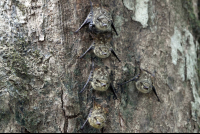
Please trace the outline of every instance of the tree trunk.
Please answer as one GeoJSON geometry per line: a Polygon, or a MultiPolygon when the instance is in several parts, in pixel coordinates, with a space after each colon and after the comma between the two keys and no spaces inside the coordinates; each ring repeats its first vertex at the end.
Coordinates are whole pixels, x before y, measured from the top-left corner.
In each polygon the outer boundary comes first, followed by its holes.
{"type": "Polygon", "coordinates": [[[80,129],[87,117],[92,106],[92,97],[94,96],[107,105],[109,111],[107,116],[106,125],[103,132],[200,132],[200,86],[199,80],[200,72],[199,47],[200,23],[199,18],[200,0],[194,0],[92,0],[93,5],[98,4],[104,7],[108,7],[113,17],[115,27],[119,35],[117,36],[113,31],[112,47],[122,62],[119,62],[112,54],[109,58],[103,59],[95,58],[95,65],[104,66],[109,67],[112,71],[113,84],[117,91],[117,100],[114,100],[111,90],[102,93],[93,90],[90,83],[86,88],[87,90],[80,94],[78,92],[82,89],[88,78],[91,68],[91,61],[92,51],[83,58],[79,60],[79,56],[91,45],[92,41],[89,35],[88,26],[83,27],[77,34],[75,32],[85,19],[90,11],[90,0],[1,0],[0,3],[0,74],[0,132],[63,132],[100,132],[100,130],[93,128],[87,123],[83,130],[80,129]],[[140,60],[140,67],[149,71],[155,74],[154,86],[161,101],[159,103],[153,92],[146,94],[140,92],[136,89],[134,81],[120,87],[116,84],[127,81],[132,78],[137,74],[136,61],[140,60]]]}

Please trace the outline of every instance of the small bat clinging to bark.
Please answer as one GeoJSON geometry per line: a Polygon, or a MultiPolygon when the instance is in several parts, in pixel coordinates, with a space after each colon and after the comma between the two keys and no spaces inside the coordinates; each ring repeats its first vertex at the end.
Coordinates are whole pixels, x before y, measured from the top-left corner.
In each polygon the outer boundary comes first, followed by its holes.
{"type": "Polygon", "coordinates": [[[85,89],[89,82],[91,82],[91,84],[94,90],[101,91],[105,91],[110,87],[114,95],[114,99],[117,99],[117,95],[116,95],[114,86],[113,86],[111,81],[110,78],[110,74],[107,67],[98,67],[94,69],[94,61],[92,61],[92,70],[90,72],[88,79],[86,83],[82,89],[79,93],[82,93],[85,89]]]}
{"type": "Polygon", "coordinates": [[[90,12],[87,17],[83,23],[76,31],[77,33],[84,25],[89,24],[89,30],[93,33],[97,34],[101,33],[110,32],[112,31],[112,27],[117,35],[118,35],[117,31],[116,30],[113,23],[112,17],[108,10],[100,6],[94,6],[93,8],[92,3],[90,0],[91,7],[90,12]]]}
{"type": "Polygon", "coordinates": [[[121,61],[116,54],[111,46],[111,40],[112,38],[111,33],[104,33],[106,34],[101,34],[94,36],[93,34],[89,34],[92,36],[93,40],[92,45],[87,49],[85,53],[84,53],[79,57],[81,58],[85,56],[88,51],[89,53],[92,49],[94,53],[97,57],[102,58],[106,58],[110,56],[111,54],[111,53],[117,58],[120,63],[121,61]]]}
{"type": "Polygon", "coordinates": [[[108,113],[108,109],[106,108],[105,108],[99,104],[97,104],[93,99],[93,107],[90,111],[88,116],[86,120],[82,126],[81,129],[83,129],[83,128],[88,121],[90,125],[91,126],[95,128],[99,129],[103,128],[106,124],[106,118],[107,118],[106,114],[108,113]]]}
{"type": "Polygon", "coordinates": [[[121,86],[132,81],[136,81],[136,87],[140,92],[144,93],[148,93],[152,91],[152,89],[157,98],[160,103],[160,100],[158,96],[155,88],[154,85],[153,79],[154,75],[147,70],[143,69],[139,67],[139,74],[138,74],[131,79],[123,83],[117,84],[121,86]],[[151,75],[151,78],[141,78],[141,74],[142,76],[144,72],[146,72],[151,75]]]}

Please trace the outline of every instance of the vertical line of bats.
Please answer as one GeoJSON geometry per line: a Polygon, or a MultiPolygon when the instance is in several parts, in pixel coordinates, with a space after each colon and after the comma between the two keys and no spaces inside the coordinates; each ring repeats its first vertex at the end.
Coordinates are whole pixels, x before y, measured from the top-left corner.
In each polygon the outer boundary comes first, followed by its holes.
{"type": "MultiPolygon", "coordinates": [[[[93,38],[93,41],[91,45],[79,58],[83,58],[88,52],[93,51],[93,52],[97,57],[102,58],[107,58],[112,54],[116,57],[119,62],[121,62],[121,61],[111,46],[110,41],[111,43],[112,37],[112,31],[113,29],[117,36],[118,34],[114,26],[112,17],[109,11],[105,8],[101,6],[93,6],[91,0],[90,2],[91,8],[89,13],[81,26],[75,31],[76,33],[84,26],[88,24],[91,37],[93,38]]],[[[92,60],[91,70],[88,79],[86,83],[79,93],[82,93],[85,89],[89,82],[90,82],[94,90],[101,91],[106,91],[110,88],[114,95],[113,99],[117,99],[116,91],[110,79],[110,73],[111,71],[107,68],[109,67],[95,67],[94,62],[94,58],[91,58],[92,60]]],[[[98,129],[102,129],[105,125],[106,119],[106,115],[108,112],[108,110],[102,106],[98,104],[93,99],[93,107],[90,111],[88,116],[81,129],[83,129],[83,128],[87,122],[93,127],[98,129]]],[[[140,92],[144,93],[148,93],[153,90],[158,99],[159,102],[160,100],[156,92],[152,78],[148,79],[146,79],[140,78],[144,71],[151,75],[151,77],[154,77],[153,74],[146,70],[139,67],[140,68],[140,72],[136,76],[129,80],[129,81],[117,84],[121,86],[129,82],[134,81],[136,82],[136,87],[140,92]]]]}

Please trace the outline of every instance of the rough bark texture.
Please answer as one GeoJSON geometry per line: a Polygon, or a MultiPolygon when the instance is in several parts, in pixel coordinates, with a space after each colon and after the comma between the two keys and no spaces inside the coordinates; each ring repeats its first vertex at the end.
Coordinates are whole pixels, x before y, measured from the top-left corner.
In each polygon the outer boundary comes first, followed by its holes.
{"type": "Polygon", "coordinates": [[[100,4],[103,6],[108,6],[112,14],[115,26],[119,35],[113,34],[112,47],[123,62],[120,62],[113,56],[106,59],[97,59],[95,63],[100,66],[106,65],[113,71],[113,83],[117,90],[118,100],[113,100],[113,93],[109,90],[103,93],[96,92],[92,89],[91,85],[87,86],[87,90],[81,94],[78,93],[85,83],[89,75],[91,62],[90,58],[93,53],[89,53],[82,59],[77,58],[91,45],[91,42],[87,26],[81,29],[78,33],[74,33],[84,20],[89,12],[90,8],[90,0],[0,0],[0,7],[0,99],[0,132],[101,132],[91,127],[87,124],[83,130],[79,129],[86,119],[92,104],[92,95],[108,106],[109,110],[106,126],[103,132],[199,132],[200,128],[200,87],[199,78],[200,74],[199,39],[200,31],[199,12],[200,2],[196,0],[92,0],[93,4],[100,4]],[[135,83],[132,82],[123,86],[123,91],[117,87],[117,83],[126,81],[137,74],[135,61],[141,59],[141,67],[146,69],[152,72],[156,71],[155,80],[154,85],[162,102],[158,102],[153,92],[146,94],[139,93],[135,87],[135,83]]]}

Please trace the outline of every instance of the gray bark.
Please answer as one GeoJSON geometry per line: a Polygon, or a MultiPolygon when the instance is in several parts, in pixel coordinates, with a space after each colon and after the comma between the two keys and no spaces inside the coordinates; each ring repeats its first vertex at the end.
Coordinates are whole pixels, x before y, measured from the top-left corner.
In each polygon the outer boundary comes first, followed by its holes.
{"type": "Polygon", "coordinates": [[[114,100],[112,92],[109,90],[103,93],[92,90],[90,83],[82,94],[78,94],[86,82],[89,75],[91,62],[90,58],[93,53],[88,53],[83,59],[77,58],[90,46],[92,42],[89,35],[88,26],[83,27],[78,33],[74,33],[82,23],[88,14],[90,9],[90,0],[84,0],[0,0],[0,64],[0,132],[101,132],[87,124],[82,131],[80,128],[86,119],[89,112],[92,106],[92,98],[94,94],[99,101],[106,104],[109,109],[107,120],[104,132],[199,132],[200,124],[200,97],[199,78],[200,74],[199,45],[198,41],[200,33],[199,11],[198,6],[200,2],[196,0],[101,0],[92,0],[93,4],[100,4],[103,6],[108,6],[113,17],[115,27],[119,35],[117,36],[113,31],[112,47],[120,58],[120,63],[114,56],[104,59],[97,59],[95,64],[102,66],[106,65],[113,71],[113,84],[117,91],[118,100],[114,100]],[[123,93],[117,85],[134,77],[137,73],[135,60],[141,60],[141,67],[155,73],[155,78],[154,85],[161,102],[158,102],[156,97],[152,92],[148,94],[143,94],[138,91],[135,86],[135,82],[131,82],[123,86],[123,93]]]}

